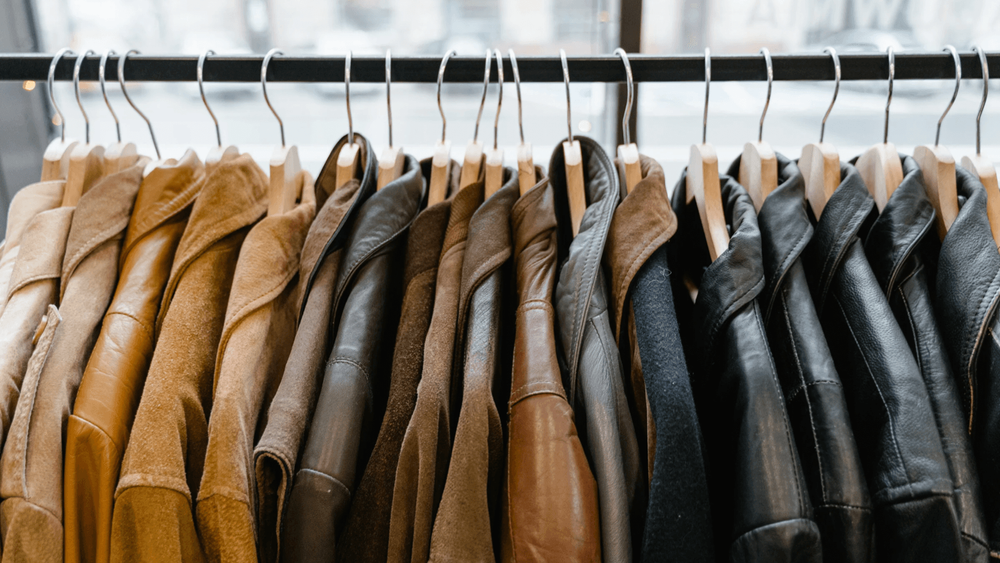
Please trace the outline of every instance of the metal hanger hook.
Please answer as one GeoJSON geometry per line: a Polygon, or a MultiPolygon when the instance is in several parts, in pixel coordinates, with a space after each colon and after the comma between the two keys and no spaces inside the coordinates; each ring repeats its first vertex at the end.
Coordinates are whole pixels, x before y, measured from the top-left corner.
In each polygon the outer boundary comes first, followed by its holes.
{"type": "Polygon", "coordinates": [[[73,82],[76,99],[81,112],[84,118],[85,124],[85,141],[88,145],[90,142],[90,125],[88,116],[82,103],[80,94],[79,77],[81,66],[87,56],[95,54],[93,50],[87,50],[87,51],[78,55],[75,63],[73,75],[73,82]]]}
{"type": "Polygon", "coordinates": [[[498,102],[494,125],[494,138],[493,149],[497,151],[498,145],[498,130],[499,118],[502,105],[504,76],[503,69],[503,59],[499,50],[494,50],[494,55],[497,63],[498,71],[498,102]]]}
{"type": "Polygon", "coordinates": [[[627,89],[626,98],[626,104],[622,120],[623,141],[626,146],[631,144],[631,140],[629,123],[634,99],[634,84],[632,71],[628,56],[625,50],[621,48],[617,48],[613,53],[619,56],[622,60],[625,69],[627,89]]]}
{"type": "Polygon", "coordinates": [[[99,66],[99,82],[103,98],[115,122],[116,130],[117,142],[121,144],[121,133],[120,124],[116,114],[113,109],[107,96],[106,90],[105,75],[107,61],[109,57],[116,54],[114,50],[109,49],[101,58],[99,66]]]}
{"type": "Polygon", "coordinates": [[[439,69],[437,84],[437,102],[442,121],[442,130],[441,143],[444,143],[446,139],[446,120],[442,105],[441,96],[442,85],[445,71],[449,58],[455,54],[455,50],[449,50],[443,57],[439,69]]]}
{"type": "Polygon", "coordinates": [[[387,111],[388,119],[388,140],[390,149],[393,145],[392,132],[391,92],[391,50],[387,49],[385,56],[385,68],[386,90],[387,111]]]}
{"type": "Polygon", "coordinates": [[[483,92],[475,125],[473,141],[478,141],[478,132],[481,118],[484,108],[491,71],[491,56],[492,52],[487,48],[485,56],[485,71],[483,92]]]}
{"type": "Polygon", "coordinates": [[[350,85],[351,73],[352,51],[348,50],[345,60],[345,98],[349,129],[348,138],[348,145],[354,145],[354,136],[352,115],[350,103],[350,85]]]}
{"type": "Polygon", "coordinates": [[[283,123],[280,117],[269,100],[266,87],[266,78],[268,65],[271,59],[277,55],[283,55],[283,52],[279,49],[275,48],[268,51],[264,57],[261,69],[261,84],[265,101],[271,111],[279,123],[281,142],[281,146],[285,147],[285,139],[283,123]]]}
{"type": "Polygon", "coordinates": [[[200,93],[203,102],[214,123],[217,139],[217,143],[220,148],[222,146],[221,139],[221,132],[218,120],[210,107],[206,97],[203,85],[203,67],[209,55],[213,55],[217,54],[213,50],[209,49],[204,52],[199,58],[197,65],[197,80],[200,93]]]}
{"type": "Polygon", "coordinates": [[[564,49],[559,50],[566,91],[567,108],[568,141],[572,144],[574,140],[573,137],[571,114],[570,78],[566,53],[564,49]]]}
{"type": "Polygon", "coordinates": [[[824,53],[830,54],[834,64],[835,78],[835,86],[833,96],[830,104],[822,120],[819,141],[821,143],[823,142],[825,131],[825,124],[833,108],[838,95],[841,77],[841,66],[839,58],[835,48],[831,46],[824,49],[824,53]]]}
{"type": "Polygon", "coordinates": [[[130,105],[140,116],[147,124],[158,160],[162,158],[151,122],[145,114],[137,107],[128,94],[125,82],[125,76],[124,69],[128,56],[135,54],[140,54],[139,50],[132,49],[119,57],[118,64],[118,80],[124,96],[130,105]]]}
{"type": "Polygon", "coordinates": [[[982,68],[983,90],[982,101],[976,119],[976,155],[981,154],[981,129],[980,127],[981,119],[986,103],[988,95],[988,89],[989,75],[987,58],[985,53],[979,46],[974,46],[973,49],[977,54],[980,60],[982,68]]]}
{"type": "Polygon", "coordinates": [[[50,101],[59,119],[59,123],[61,127],[61,140],[65,143],[65,120],[56,102],[54,94],[54,76],[59,60],[66,55],[75,55],[74,51],[68,48],[62,48],[54,55],[50,65],[47,80],[50,101]]]}
{"type": "Polygon", "coordinates": [[[890,107],[892,98],[895,63],[895,58],[892,46],[887,46],[888,68],[888,92],[885,110],[885,120],[883,144],[888,143],[889,117],[890,107]]]}
{"type": "Polygon", "coordinates": [[[767,93],[764,107],[760,118],[758,142],[762,142],[762,136],[765,117],[769,106],[772,91],[773,75],[773,67],[771,57],[769,51],[765,46],[759,51],[763,56],[765,61],[767,74],[767,93]]]}
{"type": "Polygon", "coordinates": [[[508,56],[511,62],[513,75],[515,83],[518,103],[518,120],[520,139],[522,144],[524,144],[524,135],[522,113],[522,104],[521,97],[520,80],[516,57],[514,53],[513,49],[508,49],[508,56]]]}
{"type": "Polygon", "coordinates": [[[956,100],[960,88],[962,71],[961,70],[961,60],[955,47],[951,45],[946,45],[944,50],[950,52],[953,58],[955,65],[956,82],[954,92],[948,105],[942,114],[938,121],[935,139],[935,146],[939,145],[940,134],[943,121],[945,117],[948,113],[956,100]]]}
{"type": "Polygon", "coordinates": [[[707,143],[707,121],[709,105],[709,99],[711,76],[711,62],[710,49],[706,47],[705,52],[705,103],[703,118],[703,127],[702,144],[707,143]]]}

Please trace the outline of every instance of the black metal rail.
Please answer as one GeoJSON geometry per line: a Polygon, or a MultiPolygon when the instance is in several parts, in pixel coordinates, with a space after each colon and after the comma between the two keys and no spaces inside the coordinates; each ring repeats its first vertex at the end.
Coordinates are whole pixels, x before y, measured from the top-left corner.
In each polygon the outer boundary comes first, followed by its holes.
{"type": "MultiPolygon", "coordinates": [[[[700,55],[663,56],[635,54],[629,56],[635,82],[691,82],[704,80],[704,58],[700,55]]],[[[277,56],[268,65],[268,82],[344,82],[344,57],[277,56]]],[[[131,55],[125,65],[127,81],[196,81],[197,56],[131,55]]],[[[776,54],[772,56],[774,80],[834,80],[834,68],[829,55],[820,54],[776,54]]],[[[954,61],[948,52],[896,53],[894,78],[900,80],[954,78],[954,61]]],[[[204,67],[204,80],[215,82],[259,82],[263,56],[219,56],[208,58],[204,67]]],[[[712,81],[766,81],[766,68],[762,55],[714,55],[712,59],[712,81]]],[[[569,72],[573,82],[623,82],[626,76],[619,57],[605,55],[568,58],[569,72]]],[[[0,54],[0,81],[46,80],[51,59],[51,54],[0,54]]],[[[888,57],[884,54],[844,54],[840,55],[843,80],[885,80],[888,75],[888,57]]],[[[392,82],[436,83],[440,57],[418,56],[414,57],[392,57],[392,82]]],[[[559,57],[518,57],[520,79],[524,82],[561,82],[563,78],[559,57]]],[[[480,82],[484,79],[482,57],[455,56],[450,59],[444,77],[445,82],[480,82]]],[[[357,55],[352,60],[352,82],[385,82],[384,58],[357,55]]],[[[961,53],[963,78],[982,78],[979,56],[968,50],[961,53]]],[[[99,56],[90,56],[81,67],[80,80],[93,81],[98,79],[99,56]]],[[[74,57],[64,57],[57,66],[55,80],[72,80],[74,57]]],[[[1000,77],[1000,53],[988,54],[990,76],[1000,77]]],[[[117,80],[117,56],[112,56],[106,70],[106,80],[117,80]]],[[[509,59],[504,56],[505,81],[513,82],[509,59]]],[[[495,72],[490,80],[497,81],[495,72]]]]}

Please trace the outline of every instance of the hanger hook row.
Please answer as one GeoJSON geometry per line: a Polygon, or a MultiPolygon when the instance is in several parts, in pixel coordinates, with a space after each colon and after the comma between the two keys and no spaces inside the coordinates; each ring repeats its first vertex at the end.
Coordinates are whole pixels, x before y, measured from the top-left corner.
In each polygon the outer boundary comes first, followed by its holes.
{"type": "Polygon", "coordinates": [[[199,57],[197,65],[197,80],[200,93],[203,102],[208,112],[214,123],[217,139],[217,146],[222,147],[220,125],[207,100],[203,85],[203,68],[208,56],[216,54],[214,50],[208,49],[199,57]]]}
{"type": "Polygon", "coordinates": [[[442,121],[442,131],[441,142],[444,143],[446,139],[446,120],[442,105],[441,96],[442,85],[445,72],[448,61],[455,53],[454,48],[445,53],[440,64],[437,82],[437,102],[442,121]]]}
{"type": "Polygon", "coordinates": [[[263,60],[261,71],[261,84],[265,101],[271,111],[279,124],[281,142],[281,146],[285,147],[285,139],[283,123],[280,117],[269,100],[266,85],[266,78],[268,65],[273,57],[279,55],[284,55],[282,50],[274,48],[267,52],[263,60]]]}
{"type": "Polygon", "coordinates": [[[85,122],[85,143],[90,144],[90,127],[89,118],[82,103],[80,93],[79,76],[82,65],[87,56],[96,54],[90,49],[78,55],[74,66],[73,79],[74,90],[77,102],[85,122]]]}
{"type": "Polygon", "coordinates": [[[109,101],[106,91],[106,66],[109,57],[115,55],[116,53],[113,49],[109,49],[100,59],[99,70],[99,78],[100,86],[103,98],[115,122],[116,130],[117,142],[121,144],[121,132],[120,123],[114,110],[109,101]]]}
{"type": "Polygon", "coordinates": [[[767,93],[764,107],[760,119],[758,139],[758,143],[762,142],[763,127],[765,118],[769,105],[772,91],[773,75],[773,67],[770,53],[767,47],[763,47],[759,52],[762,54],[766,65],[767,85],[767,93]]]}
{"type": "Polygon", "coordinates": [[[825,124],[835,104],[839,90],[841,75],[841,66],[839,58],[835,48],[831,46],[825,48],[823,52],[830,54],[834,65],[835,77],[835,86],[833,96],[830,104],[821,122],[821,130],[819,139],[819,143],[823,143],[825,132],[825,124]]]}
{"type": "Polygon", "coordinates": [[[137,107],[128,94],[125,82],[125,76],[124,69],[128,57],[133,54],[140,54],[139,50],[131,49],[119,57],[118,62],[118,80],[124,96],[130,105],[140,116],[146,123],[149,130],[152,141],[158,160],[162,158],[151,122],[147,116],[137,107]]]}
{"type": "Polygon", "coordinates": [[[50,101],[56,113],[61,129],[61,140],[65,143],[65,120],[56,102],[54,94],[54,75],[60,59],[64,56],[71,56],[76,54],[69,48],[62,48],[54,55],[49,67],[47,81],[50,101]]]}
{"type": "Polygon", "coordinates": [[[497,151],[498,145],[498,128],[500,113],[502,105],[504,76],[503,67],[503,59],[499,49],[494,49],[494,56],[496,60],[498,72],[498,102],[494,125],[494,138],[493,149],[497,151]]]}
{"type": "Polygon", "coordinates": [[[516,57],[513,49],[509,49],[508,54],[512,67],[512,71],[514,79],[516,90],[518,105],[518,120],[520,139],[522,144],[524,144],[524,134],[522,114],[522,108],[520,80],[516,57]]]}
{"type": "Polygon", "coordinates": [[[703,127],[702,144],[707,143],[707,123],[709,104],[709,93],[711,78],[711,63],[710,48],[706,47],[705,50],[705,104],[703,118],[703,127]]]}
{"type": "Polygon", "coordinates": [[[944,51],[950,52],[955,64],[955,69],[956,81],[954,91],[950,101],[938,121],[935,138],[935,146],[938,146],[940,137],[942,123],[945,117],[949,112],[957,98],[961,82],[962,73],[961,66],[961,59],[955,47],[951,45],[946,45],[944,51]]]}
{"type": "Polygon", "coordinates": [[[559,49],[560,57],[566,91],[567,105],[567,116],[568,140],[571,144],[574,142],[572,126],[571,111],[570,78],[566,53],[564,49],[559,49]]]}
{"type": "Polygon", "coordinates": [[[889,119],[890,106],[892,101],[894,74],[895,70],[895,55],[891,45],[887,47],[888,71],[888,92],[885,110],[885,118],[883,144],[888,143],[889,119]]]}
{"type": "Polygon", "coordinates": [[[484,108],[491,71],[491,50],[487,49],[485,56],[485,71],[483,91],[475,125],[473,141],[478,141],[478,133],[480,122],[484,108]]]}
{"type": "Polygon", "coordinates": [[[386,90],[387,113],[388,117],[388,146],[393,148],[392,127],[391,96],[391,50],[387,48],[385,56],[385,68],[386,90]]]}
{"type": "Polygon", "coordinates": [[[621,48],[618,48],[613,52],[620,57],[623,63],[626,77],[626,103],[623,115],[622,121],[623,141],[626,146],[631,145],[630,119],[634,98],[634,84],[632,71],[628,56],[625,50],[621,48]]]}
{"type": "Polygon", "coordinates": [[[976,119],[976,154],[981,155],[981,127],[980,129],[981,118],[987,101],[988,93],[989,74],[987,57],[982,48],[973,45],[973,49],[977,54],[980,60],[982,68],[983,92],[981,103],[976,119]]]}

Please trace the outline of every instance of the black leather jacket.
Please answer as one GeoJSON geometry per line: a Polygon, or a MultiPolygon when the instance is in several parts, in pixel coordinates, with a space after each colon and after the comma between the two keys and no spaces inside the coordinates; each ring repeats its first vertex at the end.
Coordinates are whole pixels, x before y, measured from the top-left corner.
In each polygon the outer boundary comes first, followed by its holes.
{"type": "Polygon", "coordinates": [[[812,517],[812,509],[779,382],[764,330],[762,310],[757,299],[765,284],[760,235],[754,206],[745,189],[729,176],[720,176],[724,212],[732,234],[728,249],[711,264],[695,201],[686,204],[686,173],[675,188],[671,202],[680,225],[669,249],[679,321],[706,446],[709,484],[718,556],[721,560],[756,562],[818,562],[822,560],[820,532],[812,517]],[[683,277],[699,288],[696,302],[692,302],[683,277]]]}
{"type": "Polygon", "coordinates": [[[872,226],[865,241],[865,253],[922,373],[937,425],[938,431],[954,485],[954,499],[963,538],[965,562],[986,562],[989,557],[978,476],[954,377],[942,333],[933,309],[933,289],[935,268],[940,247],[936,230],[934,209],[927,197],[922,173],[915,160],[907,156],[902,159],[904,178],[872,226]]]}
{"type": "Polygon", "coordinates": [[[992,237],[987,209],[987,192],[975,175],[959,167],[956,171],[957,189],[962,206],[958,215],[941,244],[936,279],[935,310],[943,327],[942,337],[950,359],[963,407],[963,427],[970,433],[978,466],[990,550],[995,553],[1000,552],[1000,465],[997,461],[1000,451],[1000,326],[997,311],[1000,295],[1000,254],[992,237]]]}
{"type": "MultiPolygon", "coordinates": [[[[817,523],[821,533],[825,563],[874,561],[874,547],[872,507],[841,383],[809,291],[801,256],[813,234],[804,199],[804,179],[796,164],[778,153],[778,187],[767,196],[758,214],[766,286],[759,297],[770,346],[785,396],[817,523]]],[[[729,169],[731,176],[739,173],[739,157],[729,169]]]]}
{"type": "Polygon", "coordinates": [[[876,217],[875,205],[858,171],[852,165],[841,163],[841,183],[830,198],[802,257],[816,308],[845,391],[855,435],[875,509],[876,547],[879,562],[949,562],[962,560],[962,546],[953,496],[953,484],[924,380],[865,255],[861,242],[876,217]]]}
{"type": "Polygon", "coordinates": [[[335,339],[325,369],[322,386],[289,499],[285,525],[282,529],[281,559],[285,561],[329,561],[334,559],[337,535],[350,504],[357,474],[362,471],[375,440],[385,402],[391,354],[398,314],[402,256],[406,230],[416,215],[423,195],[424,182],[417,161],[408,155],[402,176],[371,196],[361,209],[349,236],[342,259],[335,290],[331,318],[335,339]]]}

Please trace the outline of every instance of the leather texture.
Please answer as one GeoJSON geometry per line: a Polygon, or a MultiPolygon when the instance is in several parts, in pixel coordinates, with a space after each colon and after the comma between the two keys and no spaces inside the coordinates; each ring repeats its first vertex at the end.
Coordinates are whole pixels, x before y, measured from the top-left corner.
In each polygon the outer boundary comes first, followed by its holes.
{"type": "Polygon", "coordinates": [[[205,557],[196,529],[193,510],[203,470],[213,389],[216,356],[241,245],[251,228],[265,215],[267,204],[267,176],[246,153],[219,165],[207,178],[197,198],[177,250],[157,320],[157,342],[122,463],[112,516],[111,561],[205,561],[205,557]]]}
{"type": "Polygon", "coordinates": [[[862,240],[875,218],[875,205],[858,171],[852,165],[841,163],[841,183],[830,198],[802,257],[813,300],[844,388],[856,440],[874,508],[877,560],[887,562],[960,561],[963,557],[961,536],[953,496],[953,484],[924,379],[862,248],[862,240]]]}
{"type": "Polygon", "coordinates": [[[288,499],[309,425],[315,409],[323,376],[323,367],[332,342],[331,325],[332,306],[344,244],[361,207],[375,191],[376,163],[371,161],[372,147],[363,136],[355,133],[355,142],[360,145],[358,175],[339,187],[336,183],[336,164],[340,151],[349,143],[346,135],[340,139],[328,157],[316,182],[317,201],[325,200],[310,228],[303,246],[299,274],[301,314],[292,347],[279,384],[267,413],[264,430],[255,447],[254,458],[257,489],[258,553],[260,561],[273,562],[279,559],[281,535],[288,499]]]}
{"type": "MultiPolygon", "coordinates": [[[[577,429],[584,444],[598,484],[603,558],[610,561],[632,561],[632,516],[636,516],[641,530],[646,497],[645,459],[640,459],[639,449],[626,396],[621,361],[611,324],[607,287],[601,265],[612,218],[619,201],[620,188],[618,170],[597,142],[585,137],[576,137],[581,146],[587,204],[577,235],[573,238],[568,221],[561,221],[560,250],[561,263],[554,297],[561,347],[560,361],[565,389],[576,414],[577,429]]],[[[559,218],[570,217],[562,146],[558,143],[550,162],[551,180],[559,218]]]]}
{"type": "Polygon", "coordinates": [[[307,436],[300,464],[290,495],[282,543],[282,559],[289,561],[329,561],[335,559],[338,536],[350,505],[357,475],[366,465],[384,408],[391,364],[382,358],[391,356],[397,322],[401,272],[399,266],[407,230],[419,209],[425,186],[417,161],[407,156],[403,175],[388,184],[364,203],[351,230],[340,267],[333,302],[335,339],[326,365],[317,405],[307,436]]]}
{"type": "Polygon", "coordinates": [[[65,429],[80,381],[106,311],[113,297],[118,277],[120,254],[142,176],[142,163],[99,179],[79,200],[68,235],[60,280],[60,327],[55,333],[45,361],[25,373],[23,386],[0,461],[0,532],[4,539],[3,561],[47,561],[55,550],[63,558],[63,480],[65,429]]]}
{"type": "Polygon", "coordinates": [[[35,183],[25,187],[18,191],[11,200],[8,209],[7,226],[4,240],[0,245],[0,314],[1,316],[7,300],[10,281],[25,231],[36,215],[44,211],[55,209],[61,205],[65,181],[60,180],[35,183]]]}
{"type": "Polygon", "coordinates": [[[941,334],[955,380],[963,416],[963,428],[972,441],[980,481],[985,523],[991,556],[996,559],[1000,553],[1000,465],[996,462],[1000,454],[1000,345],[997,340],[1000,327],[997,312],[1000,301],[1000,254],[992,237],[987,209],[987,193],[977,176],[956,166],[956,184],[961,207],[958,215],[942,241],[937,265],[934,310],[942,329],[941,334]]]}
{"type": "MultiPolygon", "coordinates": [[[[779,186],[767,196],[757,215],[761,236],[765,286],[759,298],[770,347],[785,397],[789,416],[822,541],[824,562],[873,562],[875,554],[872,505],[851,423],[843,388],[814,305],[802,263],[802,254],[814,233],[806,208],[803,177],[796,164],[779,153],[777,157],[779,186]]],[[[731,176],[739,174],[739,158],[728,168],[731,176]]]]}
{"type": "MultiPolygon", "coordinates": [[[[499,512],[504,460],[504,423],[496,403],[509,396],[511,361],[513,350],[513,288],[511,266],[513,247],[510,226],[510,210],[520,194],[516,169],[505,168],[503,186],[483,203],[470,220],[466,255],[462,266],[453,386],[459,388],[453,395],[461,399],[460,405],[452,407],[458,414],[453,447],[442,497],[433,527],[429,560],[437,562],[495,561],[499,552],[499,512]]],[[[542,175],[540,167],[535,174],[542,175]]]]}
{"type": "Polygon", "coordinates": [[[601,561],[601,539],[597,486],[575,427],[574,416],[563,387],[556,349],[555,311],[552,301],[556,275],[557,233],[554,190],[547,178],[541,178],[539,183],[518,199],[511,212],[518,305],[516,313],[514,356],[510,400],[506,471],[501,503],[501,560],[506,562],[579,561],[601,561]]]}
{"type": "Polygon", "coordinates": [[[190,215],[192,204],[206,179],[204,166],[193,151],[187,151],[179,161],[157,167],[142,181],[126,234],[119,262],[121,266],[118,285],[83,375],[67,425],[64,482],[65,562],[107,563],[110,559],[110,543],[114,494],[124,453],[156,341],[155,322],[176,250],[190,215]]]}
{"type": "Polygon", "coordinates": [[[672,204],[679,223],[677,234],[669,248],[681,334],[692,375],[692,383],[706,445],[716,553],[736,562],[822,561],[822,547],[784,399],[765,332],[759,297],[765,286],[761,239],[755,209],[745,189],[729,176],[720,176],[722,202],[731,237],[728,249],[713,262],[710,258],[695,201],[686,204],[686,172],[674,189],[672,204]],[[684,278],[699,290],[693,304],[684,278]]]}
{"type": "Polygon", "coordinates": [[[956,382],[933,304],[934,277],[940,246],[935,227],[935,211],[927,197],[921,169],[912,157],[902,156],[903,179],[870,229],[864,244],[866,256],[916,360],[925,383],[944,453],[954,486],[954,500],[963,541],[964,562],[985,562],[989,559],[988,547],[978,475],[970,439],[965,429],[965,418],[961,409],[956,382]]]}

